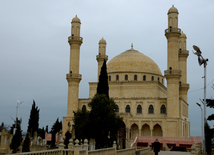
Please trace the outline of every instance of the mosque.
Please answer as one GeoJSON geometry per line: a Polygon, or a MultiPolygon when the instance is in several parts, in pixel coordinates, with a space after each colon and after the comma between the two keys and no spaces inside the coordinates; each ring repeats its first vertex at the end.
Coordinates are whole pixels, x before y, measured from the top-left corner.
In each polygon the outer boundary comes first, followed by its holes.
{"type": "MultiPolygon", "coordinates": [[[[157,64],[150,58],[139,51],[135,50],[132,45],[131,49],[124,51],[107,62],[107,68],[109,87],[109,96],[114,100],[117,105],[116,113],[122,117],[123,117],[125,132],[125,139],[134,139],[136,135],[143,136],[179,137],[190,137],[190,124],[188,114],[188,109],[187,96],[189,85],[187,82],[187,59],[189,52],[186,48],[186,36],[180,28],[178,28],[178,11],[173,5],[168,11],[168,27],[165,31],[165,36],[167,40],[167,67],[163,75],[157,64]],[[167,88],[164,83],[165,77],[167,82],[167,88]]],[[[72,19],[71,36],[67,38],[70,45],[70,61],[69,72],[66,77],[68,84],[67,116],[63,118],[63,133],[71,129],[73,115],[73,111],[84,108],[89,109],[88,104],[96,93],[97,82],[89,82],[89,99],[78,99],[79,85],[82,76],[79,72],[80,56],[80,47],[84,39],[80,35],[80,29],[81,21],[77,16],[72,19]]],[[[98,63],[98,77],[104,60],[108,60],[106,49],[106,41],[102,38],[99,42],[99,50],[96,59],[98,63]]]]}

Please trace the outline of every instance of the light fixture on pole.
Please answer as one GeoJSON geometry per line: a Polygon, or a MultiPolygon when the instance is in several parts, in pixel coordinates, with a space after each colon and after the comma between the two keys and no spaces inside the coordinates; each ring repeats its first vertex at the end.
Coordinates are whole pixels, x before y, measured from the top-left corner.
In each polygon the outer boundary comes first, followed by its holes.
{"type": "Polygon", "coordinates": [[[16,116],[15,125],[14,134],[15,134],[17,127],[17,120],[18,120],[17,116],[18,112],[18,107],[25,101],[21,101],[21,103],[18,99],[16,109],[16,116]]]}
{"type": "Polygon", "coordinates": [[[202,137],[202,151],[203,149],[203,113],[202,108],[200,103],[196,102],[196,104],[200,107],[201,111],[201,123],[202,137]]]}
{"type": "Polygon", "coordinates": [[[198,56],[198,62],[200,66],[203,64],[204,64],[204,78],[203,76],[204,80],[204,103],[203,101],[204,107],[204,154],[206,154],[206,142],[205,144],[206,140],[205,135],[205,131],[206,115],[206,67],[208,59],[204,59],[201,54],[202,52],[201,53],[200,48],[195,45],[193,45],[193,49],[197,52],[194,52],[192,53],[198,56]]]}

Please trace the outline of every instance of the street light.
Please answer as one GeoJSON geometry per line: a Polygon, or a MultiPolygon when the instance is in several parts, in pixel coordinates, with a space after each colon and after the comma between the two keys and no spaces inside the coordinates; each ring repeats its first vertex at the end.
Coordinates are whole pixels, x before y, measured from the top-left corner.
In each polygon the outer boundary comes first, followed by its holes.
{"type": "Polygon", "coordinates": [[[206,115],[206,67],[208,59],[204,59],[201,54],[202,52],[201,53],[200,48],[195,45],[193,45],[193,49],[197,52],[194,52],[192,53],[198,56],[198,62],[200,66],[203,64],[204,64],[204,78],[203,76],[204,80],[204,103],[203,101],[204,107],[204,154],[206,154],[206,144],[205,131],[206,115]]]}
{"type": "Polygon", "coordinates": [[[21,103],[18,99],[16,109],[16,118],[15,125],[14,134],[15,134],[17,127],[17,118],[18,120],[17,116],[18,112],[18,107],[25,101],[21,101],[21,103]]]}
{"type": "Polygon", "coordinates": [[[200,105],[197,101],[196,104],[200,107],[201,111],[201,123],[202,137],[202,151],[203,149],[203,113],[202,109],[201,104],[200,105]]]}

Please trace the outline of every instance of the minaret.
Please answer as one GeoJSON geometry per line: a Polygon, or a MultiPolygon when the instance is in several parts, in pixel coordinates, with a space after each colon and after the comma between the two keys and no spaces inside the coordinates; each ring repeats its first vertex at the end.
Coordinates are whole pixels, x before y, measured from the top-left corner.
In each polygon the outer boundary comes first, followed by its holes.
{"type": "Polygon", "coordinates": [[[181,34],[181,30],[178,27],[178,10],[173,6],[169,9],[168,14],[168,29],[165,30],[165,35],[168,41],[167,46],[168,61],[167,62],[167,69],[164,73],[167,80],[167,114],[168,118],[179,118],[180,116],[179,96],[179,83],[181,75],[181,70],[179,70],[178,56],[179,38],[181,34]]]}
{"type": "Polygon", "coordinates": [[[189,84],[187,84],[187,58],[189,54],[189,52],[190,51],[186,50],[186,38],[187,38],[185,34],[182,32],[179,39],[179,68],[181,71],[182,76],[181,74],[181,76],[179,85],[180,85],[179,93],[181,98],[183,98],[187,103],[187,93],[189,88],[189,84]]]}
{"type": "Polygon", "coordinates": [[[106,54],[106,41],[102,38],[99,42],[99,52],[97,56],[96,55],[96,59],[98,63],[98,80],[96,81],[99,81],[99,77],[102,65],[103,65],[104,59],[107,63],[108,57],[106,54]]]}
{"type": "Polygon", "coordinates": [[[68,128],[71,129],[72,121],[74,115],[73,111],[76,111],[78,108],[79,83],[81,80],[81,74],[79,74],[79,69],[80,51],[80,47],[84,38],[80,37],[80,24],[81,24],[80,20],[77,16],[73,18],[71,24],[71,35],[72,36],[68,37],[68,42],[70,46],[70,58],[69,73],[65,75],[68,83],[68,91],[67,110],[67,117],[64,117],[63,120],[63,134],[64,132],[64,135],[68,128]]]}

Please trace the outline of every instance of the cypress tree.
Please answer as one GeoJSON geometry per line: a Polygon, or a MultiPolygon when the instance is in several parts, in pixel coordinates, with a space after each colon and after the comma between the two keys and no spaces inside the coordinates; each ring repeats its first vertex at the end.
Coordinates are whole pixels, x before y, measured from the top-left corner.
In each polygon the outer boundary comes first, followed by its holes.
{"type": "Polygon", "coordinates": [[[209,124],[208,124],[206,120],[205,125],[205,139],[206,147],[206,151],[208,155],[211,155],[211,150],[212,140],[213,134],[211,129],[210,128],[209,124]]]}
{"type": "Polygon", "coordinates": [[[109,91],[108,80],[107,69],[106,65],[106,61],[104,59],[103,66],[101,68],[99,79],[99,81],[97,87],[97,94],[105,94],[109,100],[109,91]]]}
{"type": "Polygon", "coordinates": [[[56,122],[53,124],[51,132],[52,136],[51,143],[51,147],[55,147],[55,139],[56,133],[60,131],[62,128],[62,121],[59,122],[59,119],[57,118],[56,122]]]}
{"type": "Polygon", "coordinates": [[[19,147],[22,141],[22,134],[21,125],[21,121],[19,120],[17,120],[17,128],[15,134],[12,139],[12,141],[10,145],[10,149],[14,150],[12,152],[12,153],[16,153],[18,151],[18,147],[19,147]]]}
{"type": "Polygon", "coordinates": [[[31,107],[30,117],[28,123],[28,127],[27,132],[29,132],[31,137],[33,137],[35,132],[38,132],[39,124],[39,111],[38,106],[36,106],[35,102],[33,99],[32,109],[31,107]]]}
{"type": "Polygon", "coordinates": [[[92,110],[91,110],[89,115],[90,123],[88,130],[89,129],[91,138],[95,138],[96,142],[96,147],[97,149],[111,146],[113,145],[112,143],[117,140],[118,130],[122,127],[123,123],[123,122],[121,117],[117,116],[114,110],[117,107],[115,103],[112,99],[108,99],[105,94],[96,94],[92,99],[92,100],[89,104],[89,108],[90,106],[92,110]]]}
{"type": "Polygon", "coordinates": [[[24,141],[23,145],[22,152],[30,152],[30,135],[28,132],[27,134],[24,141]]]}

